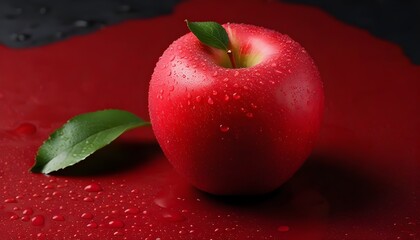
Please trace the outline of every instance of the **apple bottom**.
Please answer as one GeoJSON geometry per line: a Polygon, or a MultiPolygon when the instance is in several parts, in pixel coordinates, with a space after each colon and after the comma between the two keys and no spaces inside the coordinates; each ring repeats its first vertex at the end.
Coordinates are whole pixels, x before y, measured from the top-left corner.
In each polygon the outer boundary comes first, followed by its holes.
{"type": "Polygon", "coordinates": [[[244,118],[240,116],[236,119],[231,117],[231,121],[238,123],[225,132],[217,130],[220,126],[214,123],[204,123],[200,126],[184,125],[176,127],[182,120],[167,124],[168,119],[178,119],[171,117],[166,117],[166,124],[173,127],[161,134],[159,125],[155,132],[160,140],[166,143],[160,144],[165,154],[178,173],[185,177],[195,187],[206,192],[219,195],[250,195],[267,193],[275,190],[292,177],[294,173],[298,170],[310,153],[313,146],[312,139],[317,135],[317,131],[297,131],[291,127],[281,127],[279,123],[275,124],[274,118],[263,127],[252,128],[250,122],[240,121],[244,118]],[[176,151],[171,151],[167,149],[176,149],[176,151]]]}

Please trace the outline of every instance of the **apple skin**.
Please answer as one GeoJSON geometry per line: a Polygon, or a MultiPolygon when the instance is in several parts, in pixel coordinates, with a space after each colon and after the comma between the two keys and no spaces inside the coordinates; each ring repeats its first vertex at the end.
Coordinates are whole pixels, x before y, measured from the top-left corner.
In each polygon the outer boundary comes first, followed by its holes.
{"type": "Polygon", "coordinates": [[[319,130],[323,111],[324,99],[323,88],[319,73],[312,59],[303,47],[286,35],[260,27],[242,24],[224,24],[239,63],[246,67],[233,69],[220,66],[228,64],[224,52],[204,46],[192,33],[188,33],[172,43],[158,61],[151,79],[149,91],[149,112],[154,133],[164,153],[177,172],[183,176],[197,188],[209,193],[220,195],[239,195],[262,194],[275,190],[290,178],[304,162],[311,152],[319,130]]]}

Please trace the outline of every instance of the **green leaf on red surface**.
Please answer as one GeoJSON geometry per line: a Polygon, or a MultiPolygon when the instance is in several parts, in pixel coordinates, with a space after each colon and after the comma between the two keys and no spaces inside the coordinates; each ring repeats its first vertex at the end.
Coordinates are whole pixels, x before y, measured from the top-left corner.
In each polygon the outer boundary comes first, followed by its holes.
{"type": "Polygon", "coordinates": [[[39,149],[36,158],[35,164],[30,170],[35,173],[42,173],[47,174],[67,167],[75,164],[83,160],[96,151],[102,148],[110,143],[122,134],[127,131],[134,128],[150,125],[150,123],[142,120],[133,114],[126,111],[118,110],[103,110],[79,115],[71,119],[60,128],[50,135],[50,136],[39,149]]]}

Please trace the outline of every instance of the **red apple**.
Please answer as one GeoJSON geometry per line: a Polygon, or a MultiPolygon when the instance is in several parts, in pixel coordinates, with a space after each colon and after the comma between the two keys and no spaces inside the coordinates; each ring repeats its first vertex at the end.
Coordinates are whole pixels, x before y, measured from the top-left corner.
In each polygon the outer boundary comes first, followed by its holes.
{"type": "Polygon", "coordinates": [[[237,68],[230,68],[229,59],[223,50],[218,50],[205,46],[191,33],[186,34],[171,44],[159,60],[152,76],[149,92],[149,111],[152,124],[156,137],[166,156],[176,170],[198,188],[204,191],[215,194],[262,194],[276,189],[294,174],[311,152],[320,126],[324,100],[322,83],[317,69],[312,59],[303,47],[286,35],[260,27],[242,24],[224,24],[236,61],[237,68]]]}

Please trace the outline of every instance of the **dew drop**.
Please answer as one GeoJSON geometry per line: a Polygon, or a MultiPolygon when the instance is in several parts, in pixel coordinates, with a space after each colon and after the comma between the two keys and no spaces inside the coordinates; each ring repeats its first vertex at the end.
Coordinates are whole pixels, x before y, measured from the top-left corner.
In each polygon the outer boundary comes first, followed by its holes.
{"type": "Polygon", "coordinates": [[[82,199],[84,200],[82,201],[87,202],[92,202],[95,200],[91,197],[86,197],[82,199]]]}
{"type": "Polygon", "coordinates": [[[240,99],[240,95],[236,93],[235,93],[232,95],[235,100],[236,100],[240,99]]]}
{"type": "Polygon", "coordinates": [[[55,215],[51,218],[55,221],[64,221],[65,220],[64,216],[60,215],[55,215]]]}
{"type": "Polygon", "coordinates": [[[124,210],[124,213],[131,214],[136,214],[140,212],[140,209],[136,207],[131,207],[133,208],[128,208],[124,210]]]}
{"type": "Polygon", "coordinates": [[[124,223],[122,221],[118,220],[112,220],[108,222],[108,226],[112,228],[120,228],[124,227],[124,223]]]}
{"type": "Polygon", "coordinates": [[[92,219],[94,217],[92,213],[83,213],[81,216],[81,218],[86,219],[92,219]]]}
{"type": "Polygon", "coordinates": [[[234,75],[236,78],[239,74],[239,72],[237,71],[235,71],[234,75]]]}
{"type": "Polygon", "coordinates": [[[226,94],[225,93],[224,100],[225,101],[229,101],[230,97],[226,94]]]}
{"type": "Polygon", "coordinates": [[[218,75],[218,71],[215,71],[213,74],[213,76],[217,76],[218,75]]]}
{"type": "Polygon", "coordinates": [[[90,184],[84,187],[84,190],[88,192],[99,192],[103,190],[101,186],[100,185],[96,183],[91,183],[93,184],[90,184]]]}
{"type": "Polygon", "coordinates": [[[43,216],[41,215],[36,215],[38,216],[34,216],[31,220],[31,224],[34,226],[40,226],[44,225],[45,220],[43,216]]]}
{"type": "Polygon", "coordinates": [[[215,95],[219,94],[216,92],[218,91],[213,90],[212,94],[215,95]]]}
{"type": "Polygon", "coordinates": [[[221,132],[225,132],[229,131],[230,128],[228,126],[221,124],[219,127],[221,132]]]}
{"type": "Polygon", "coordinates": [[[22,216],[21,219],[21,221],[28,222],[30,219],[30,217],[28,216],[22,216]]]}
{"type": "Polygon", "coordinates": [[[94,222],[92,222],[86,225],[88,228],[96,229],[98,226],[98,224],[94,222]]]}
{"type": "Polygon", "coordinates": [[[32,135],[36,133],[37,129],[35,125],[30,123],[21,123],[17,128],[13,130],[14,133],[18,135],[32,135]]]}
{"type": "Polygon", "coordinates": [[[11,220],[15,220],[19,219],[19,216],[15,214],[11,215],[9,219],[11,220]]]}
{"type": "Polygon", "coordinates": [[[174,91],[175,88],[174,85],[172,85],[169,87],[169,91],[174,91]]]}
{"type": "Polygon", "coordinates": [[[183,215],[179,213],[172,212],[170,213],[164,213],[162,216],[165,220],[173,222],[177,222],[184,221],[186,219],[183,215]]]}
{"type": "Polygon", "coordinates": [[[213,99],[210,97],[209,97],[207,101],[208,104],[213,105],[214,103],[213,99]]]}
{"type": "Polygon", "coordinates": [[[22,213],[24,214],[22,215],[32,215],[33,214],[33,210],[31,208],[27,208],[25,209],[24,209],[22,213]]]}
{"type": "Polygon", "coordinates": [[[201,96],[197,96],[196,98],[196,102],[201,102],[202,98],[201,96]]]}
{"type": "Polygon", "coordinates": [[[115,236],[122,236],[125,234],[121,231],[117,231],[112,234],[115,236]]]}
{"type": "Polygon", "coordinates": [[[18,201],[14,198],[7,198],[9,199],[5,199],[4,202],[5,203],[15,203],[18,201]]]}
{"type": "Polygon", "coordinates": [[[228,82],[230,80],[228,78],[224,78],[223,81],[224,82],[228,82]]]}

